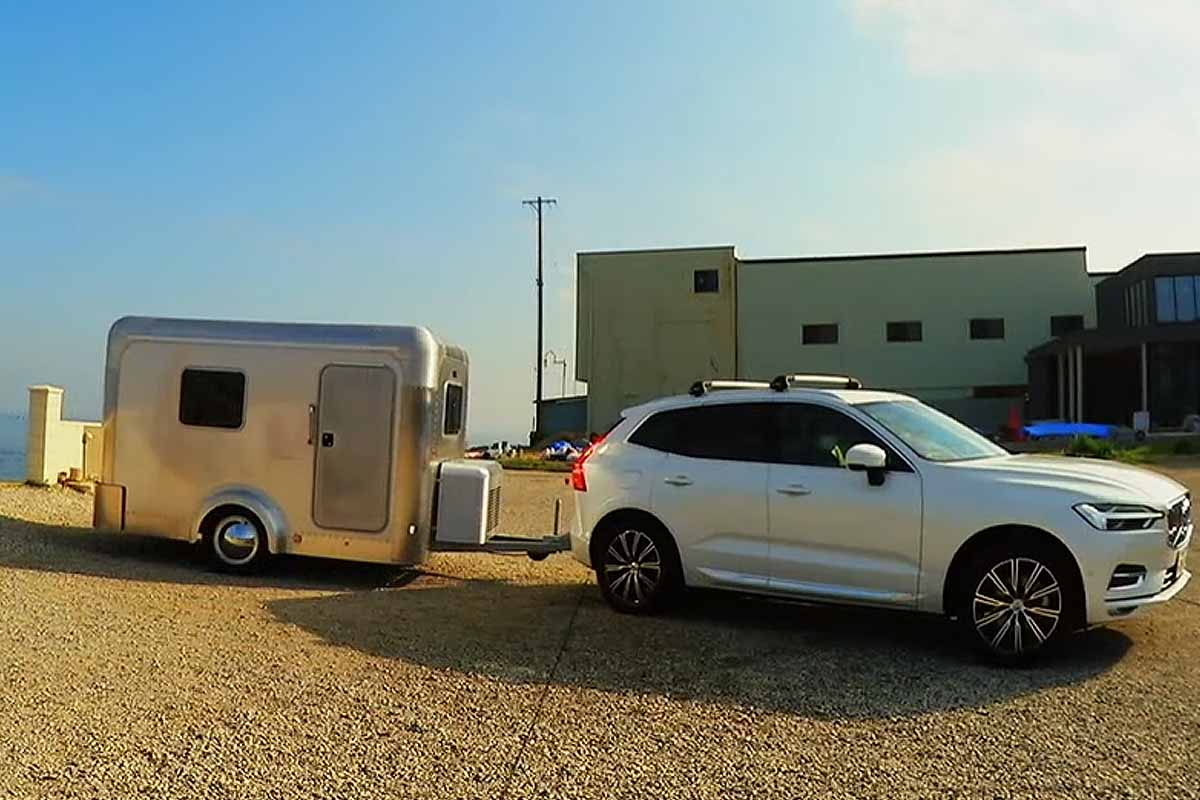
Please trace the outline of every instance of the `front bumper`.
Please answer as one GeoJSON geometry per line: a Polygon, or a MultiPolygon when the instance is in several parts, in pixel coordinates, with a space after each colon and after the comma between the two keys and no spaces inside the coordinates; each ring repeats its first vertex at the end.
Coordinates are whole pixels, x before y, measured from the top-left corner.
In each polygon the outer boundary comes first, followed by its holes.
{"type": "Polygon", "coordinates": [[[1147,607],[1169,601],[1181,592],[1191,580],[1191,574],[1186,567],[1189,556],[1190,535],[1177,547],[1168,547],[1162,532],[1142,534],[1099,534],[1110,538],[1102,556],[1094,559],[1085,570],[1088,603],[1087,622],[1093,625],[1129,618],[1147,607]],[[1118,578],[1122,575],[1137,574],[1137,579],[1118,578]]]}

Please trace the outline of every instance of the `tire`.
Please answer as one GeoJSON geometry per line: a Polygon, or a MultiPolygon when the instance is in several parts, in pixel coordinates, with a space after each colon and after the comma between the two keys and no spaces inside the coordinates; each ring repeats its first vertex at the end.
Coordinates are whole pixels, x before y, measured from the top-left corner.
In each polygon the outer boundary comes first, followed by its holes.
{"type": "Polygon", "coordinates": [[[596,539],[593,564],[602,595],[612,608],[621,613],[644,615],[652,614],[667,606],[677,593],[682,583],[678,556],[673,540],[661,526],[644,516],[608,521],[594,535],[596,539]]]}
{"type": "Polygon", "coordinates": [[[958,601],[955,610],[964,637],[987,658],[1002,665],[1023,665],[1054,650],[1075,628],[1082,612],[1082,592],[1074,565],[1061,550],[1035,536],[1018,534],[983,548],[964,566],[958,581],[958,601]]]}
{"type": "Polygon", "coordinates": [[[231,506],[220,508],[209,516],[202,541],[207,561],[214,569],[225,572],[243,574],[253,574],[261,571],[269,560],[270,554],[265,531],[257,516],[239,507],[231,506]],[[245,534],[251,530],[253,534],[253,539],[246,539],[245,534]],[[237,541],[239,533],[242,537],[241,541],[237,541]]]}

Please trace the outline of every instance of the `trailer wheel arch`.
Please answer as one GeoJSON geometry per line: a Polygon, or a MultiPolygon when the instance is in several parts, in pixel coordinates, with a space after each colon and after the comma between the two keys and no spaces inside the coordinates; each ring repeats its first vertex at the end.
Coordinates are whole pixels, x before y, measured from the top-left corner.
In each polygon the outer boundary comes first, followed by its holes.
{"type": "Polygon", "coordinates": [[[290,529],[285,516],[277,504],[257,491],[244,487],[222,489],[209,496],[202,505],[192,529],[193,535],[192,542],[199,541],[215,522],[218,515],[225,512],[229,507],[238,508],[255,517],[261,525],[266,535],[268,553],[275,554],[286,552],[290,529]]]}

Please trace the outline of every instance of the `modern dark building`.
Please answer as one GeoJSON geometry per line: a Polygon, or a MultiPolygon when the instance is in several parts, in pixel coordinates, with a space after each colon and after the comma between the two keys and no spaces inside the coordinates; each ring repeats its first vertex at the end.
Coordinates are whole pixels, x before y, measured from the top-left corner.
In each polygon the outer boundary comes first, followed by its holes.
{"type": "Polygon", "coordinates": [[[1135,411],[1148,410],[1152,428],[1180,427],[1186,415],[1200,413],[1200,253],[1147,254],[1100,282],[1095,287],[1097,327],[1088,330],[1074,324],[1055,333],[1057,337],[1034,348],[1026,356],[1029,378],[1029,417],[1131,425],[1135,411]]]}

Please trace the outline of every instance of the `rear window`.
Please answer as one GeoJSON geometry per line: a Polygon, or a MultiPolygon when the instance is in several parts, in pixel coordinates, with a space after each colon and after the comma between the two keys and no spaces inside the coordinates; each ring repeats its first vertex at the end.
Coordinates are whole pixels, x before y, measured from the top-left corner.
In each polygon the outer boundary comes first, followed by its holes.
{"type": "Polygon", "coordinates": [[[456,435],[462,431],[464,400],[464,388],[461,384],[447,383],[445,390],[445,404],[443,420],[443,434],[447,436],[456,435]]]}
{"type": "Polygon", "coordinates": [[[183,424],[191,426],[236,429],[242,427],[244,417],[245,395],[245,374],[231,370],[185,369],[182,374],[180,396],[179,420],[183,424]]]}
{"type": "Polygon", "coordinates": [[[643,422],[630,438],[630,442],[657,450],[691,457],[722,460],[768,462],[771,458],[771,448],[767,431],[770,421],[770,404],[733,403],[697,406],[658,412],[643,422]]]}

